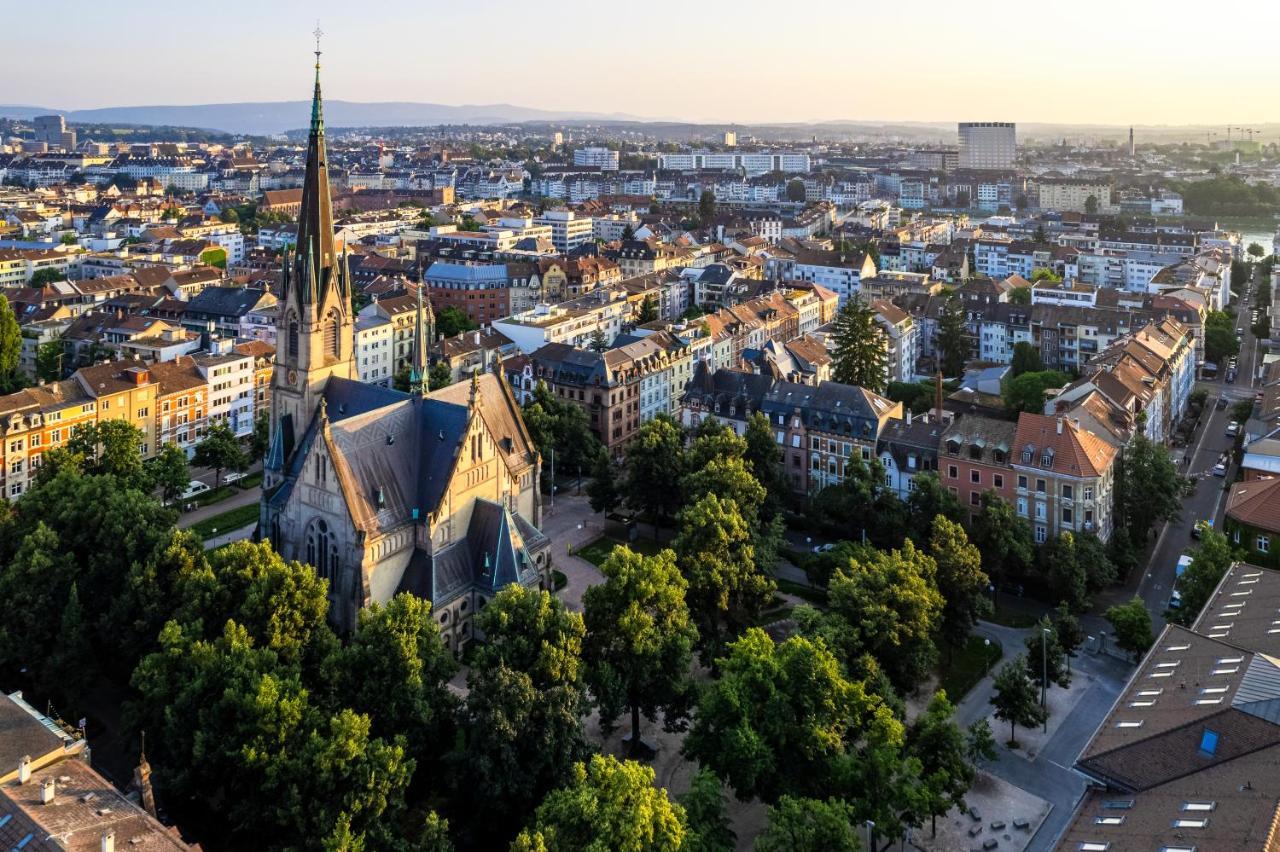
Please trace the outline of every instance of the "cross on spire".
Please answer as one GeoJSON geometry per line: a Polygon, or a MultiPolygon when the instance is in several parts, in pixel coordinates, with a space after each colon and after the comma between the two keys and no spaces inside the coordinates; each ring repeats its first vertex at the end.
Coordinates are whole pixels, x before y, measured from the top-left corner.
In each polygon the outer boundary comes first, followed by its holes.
{"type": "Polygon", "coordinates": [[[317,22],[317,26],[313,33],[315,38],[316,46],[315,52],[316,58],[316,67],[319,68],[319,60],[321,53],[320,42],[323,32],[320,27],[318,19],[317,22]]]}

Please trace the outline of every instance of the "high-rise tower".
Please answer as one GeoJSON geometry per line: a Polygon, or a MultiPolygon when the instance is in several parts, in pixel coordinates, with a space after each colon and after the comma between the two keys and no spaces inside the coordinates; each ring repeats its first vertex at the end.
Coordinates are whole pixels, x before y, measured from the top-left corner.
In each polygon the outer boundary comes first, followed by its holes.
{"type": "Polygon", "coordinates": [[[315,79],[306,164],[296,246],[285,251],[279,291],[280,302],[276,328],[276,352],[271,387],[272,441],[265,467],[264,485],[269,488],[277,482],[320,405],[326,383],[331,376],[354,378],[354,337],[350,277],[344,248],[340,253],[335,242],[322,106],[319,37],[317,30],[315,79]]]}

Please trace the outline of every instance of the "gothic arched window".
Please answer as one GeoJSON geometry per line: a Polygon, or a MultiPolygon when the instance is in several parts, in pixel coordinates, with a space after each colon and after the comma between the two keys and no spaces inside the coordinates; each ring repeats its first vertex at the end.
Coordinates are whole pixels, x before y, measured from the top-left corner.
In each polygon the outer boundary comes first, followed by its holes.
{"type": "Polygon", "coordinates": [[[299,326],[296,319],[290,319],[288,326],[288,353],[289,357],[294,358],[298,356],[299,340],[299,326]]]}
{"type": "Polygon", "coordinates": [[[307,541],[307,560],[315,569],[319,577],[327,579],[333,579],[336,573],[337,561],[337,544],[330,532],[327,522],[317,517],[308,528],[307,541]]]}

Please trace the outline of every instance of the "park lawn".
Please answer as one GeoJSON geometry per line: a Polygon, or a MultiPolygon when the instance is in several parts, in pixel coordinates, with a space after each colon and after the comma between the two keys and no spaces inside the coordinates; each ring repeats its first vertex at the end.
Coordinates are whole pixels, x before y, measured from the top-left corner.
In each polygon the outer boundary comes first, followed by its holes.
{"type": "Polygon", "coordinates": [[[239,529],[257,521],[259,517],[259,504],[255,503],[235,508],[193,524],[189,529],[202,540],[207,540],[221,533],[226,533],[239,529]]]}
{"type": "Polygon", "coordinates": [[[774,577],[778,591],[797,596],[817,606],[825,606],[828,601],[828,591],[824,588],[813,587],[782,578],[774,577]]]}
{"type": "MultiPolygon", "coordinates": [[[[599,567],[608,557],[616,546],[626,543],[619,539],[609,536],[603,536],[575,550],[574,554],[599,567]]],[[[654,555],[662,549],[661,543],[642,537],[629,544],[631,550],[644,555],[654,555]]]]}
{"type": "Polygon", "coordinates": [[[970,635],[964,647],[952,650],[944,646],[940,648],[939,685],[946,693],[948,698],[953,704],[957,704],[987,673],[1002,656],[1002,650],[998,642],[994,642],[988,647],[981,636],[970,635]]]}

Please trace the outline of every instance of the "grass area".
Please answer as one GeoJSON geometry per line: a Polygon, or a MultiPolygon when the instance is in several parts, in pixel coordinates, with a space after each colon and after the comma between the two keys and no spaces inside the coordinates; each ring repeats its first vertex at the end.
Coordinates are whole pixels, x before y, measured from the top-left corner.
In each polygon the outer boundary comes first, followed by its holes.
{"type": "Polygon", "coordinates": [[[828,594],[826,589],[812,587],[782,578],[775,578],[778,591],[794,595],[815,605],[826,606],[828,594]]]}
{"type": "Polygon", "coordinates": [[[207,540],[220,533],[225,533],[239,529],[257,521],[259,516],[259,505],[255,503],[233,509],[198,522],[190,527],[191,531],[203,540],[207,540]]]}
{"type": "Polygon", "coordinates": [[[959,702],[987,673],[1002,656],[1002,650],[998,642],[993,642],[988,646],[983,638],[976,636],[969,636],[964,648],[956,649],[942,648],[941,653],[942,659],[939,669],[940,687],[945,690],[948,698],[953,704],[959,702]]]}
{"type": "Polygon", "coordinates": [[[566,587],[568,582],[567,575],[563,572],[557,569],[553,569],[553,585],[555,591],[559,591],[566,587]]]}
{"type": "MultiPolygon", "coordinates": [[[[599,567],[608,557],[616,546],[627,543],[611,536],[603,536],[579,548],[573,553],[599,567]]],[[[633,551],[646,555],[654,555],[662,549],[662,544],[649,538],[642,537],[628,545],[633,551]]]]}
{"type": "Polygon", "coordinates": [[[998,609],[986,616],[986,620],[996,624],[1012,628],[1022,629],[1034,626],[1039,621],[1037,617],[1029,613],[1013,610],[1006,606],[998,609]]]}
{"type": "Polygon", "coordinates": [[[247,475],[233,484],[242,490],[248,490],[260,486],[263,478],[263,472],[260,471],[247,475]]]}

